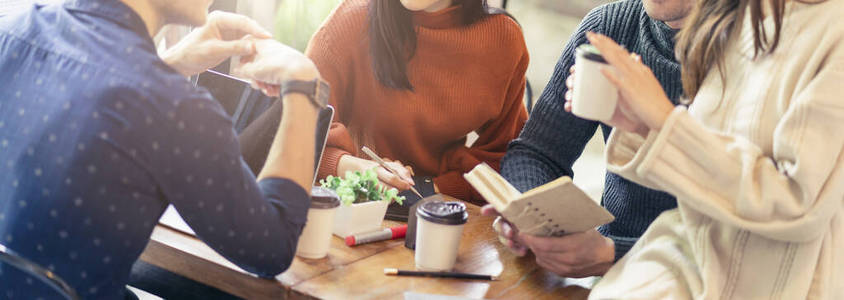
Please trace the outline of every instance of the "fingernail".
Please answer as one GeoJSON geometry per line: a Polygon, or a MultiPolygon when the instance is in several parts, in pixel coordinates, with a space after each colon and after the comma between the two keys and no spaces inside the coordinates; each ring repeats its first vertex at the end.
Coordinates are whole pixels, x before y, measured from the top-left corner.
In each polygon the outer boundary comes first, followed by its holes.
{"type": "Polygon", "coordinates": [[[594,39],[596,34],[591,31],[587,31],[586,36],[588,37],[586,38],[590,40],[590,41],[594,39]]]}

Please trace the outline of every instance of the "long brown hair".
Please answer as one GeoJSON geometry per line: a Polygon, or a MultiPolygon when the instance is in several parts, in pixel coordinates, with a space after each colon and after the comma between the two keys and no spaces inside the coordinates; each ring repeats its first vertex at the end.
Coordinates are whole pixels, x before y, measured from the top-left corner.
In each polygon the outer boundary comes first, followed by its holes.
{"type": "Polygon", "coordinates": [[[676,55],[681,64],[683,86],[686,96],[690,102],[699,90],[707,74],[714,65],[718,68],[722,81],[725,81],[724,62],[725,51],[733,30],[739,29],[746,12],[748,11],[753,32],[754,52],[754,57],[772,52],[776,49],[779,43],[785,5],[786,0],[698,0],[697,4],[684,25],[678,36],[676,55]],[[773,38],[768,40],[769,34],[764,26],[765,15],[764,11],[765,1],[770,9],[774,24],[773,38]]]}
{"type": "MultiPolygon", "coordinates": [[[[407,76],[407,63],[415,54],[417,38],[412,19],[412,12],[408,10],[397,0],[372,0],[369,5],[368,15],[369,19],[369,35],[370,53],[373,69],[377,78],[381,84],[387,87],[412,91],[413,87],[407,76]]],[[[495,14],[502,11],[489,8],[486,0],[454,0],[454,4],[460,4],[462,13],[461,20],[464,25],[470,25],[491,14],[495,14]]]]}

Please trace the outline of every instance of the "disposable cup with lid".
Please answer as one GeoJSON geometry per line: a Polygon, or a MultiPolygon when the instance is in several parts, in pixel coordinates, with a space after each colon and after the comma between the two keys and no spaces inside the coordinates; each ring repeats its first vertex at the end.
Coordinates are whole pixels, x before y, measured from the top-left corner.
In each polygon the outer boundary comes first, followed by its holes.
{"type": "Polygon", "coordinates": [[[431,201],[421,204],[416,211],[417,217],[415,261],[416,269],[430,271],[449,271],[454,267],[458,254],[460,240],[462,236],[463,228],[468,219],[468,214],[465,204],[458,202],[431,201]]]}
{"type": "Polygon", "coordinates": [[[339,197],[332,190],[322,187],[313,187],[311,191],[311,203],[308,211],[306,224],[300,236],[297,247],[296,255],[301,257],[315,259],[322,258],[326,256],[328,252],[332,235],[331,230],[333,226],[334,216],[337,208],[340,204],[339,197]]]}

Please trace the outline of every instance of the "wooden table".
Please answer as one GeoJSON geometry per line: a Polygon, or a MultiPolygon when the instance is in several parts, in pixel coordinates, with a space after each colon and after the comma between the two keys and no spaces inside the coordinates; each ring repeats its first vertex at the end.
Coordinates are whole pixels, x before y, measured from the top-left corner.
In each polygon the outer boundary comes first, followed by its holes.
{"type": "MultiPolygon", "coordinates": [[[[538,268],[532,256],[520,258],[513,255],[500,243],[491,228],[493,217],[479,216],[479,207],[467,203],[470,217],[464,229],[455,271],[500,275],[500,281],[474,281],[447,279],[384,276],[383,268],[414,269],[414,252],[404,247],[403,240],[396,240],[350,247],[346,246],[340,238],[332,237],[331,248],[326,258],[316,260],[296,258],[290,268],[273,280],[254,277],[232,264],[195,237],[163,225],[155,227],[150,242],[141,257],[144,261],[178,274],[246,299],[310,299],[314,298],[337,299],[402,299],[404,292],[458,296],[470,298],[536,299],[586,299],[591,280],[575,280],[562,278],[538,268]]],[[[385,221],[384,226],[395,226],[399,222],[385,221]]]]}

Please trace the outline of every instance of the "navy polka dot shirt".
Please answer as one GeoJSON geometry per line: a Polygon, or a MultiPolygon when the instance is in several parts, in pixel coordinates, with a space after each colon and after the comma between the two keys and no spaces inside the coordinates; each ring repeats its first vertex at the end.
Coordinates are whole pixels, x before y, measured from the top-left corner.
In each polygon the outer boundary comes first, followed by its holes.
{"type": "MultiPolygon", "coordinates": [[[[84,298],[122,298],[132,265],[141,254],[157,221],[167,206],[171,203],[202,240],[243,269],[265,277],[279,274],[290,265],[310,202],[305,190],[288,179],[272,178],[258,182],[243,161],[232,122],[220,105],[206,91],[196,88],[159,59],[141,18],[118,0],[70,0],[61,5],[36,6],[24,13],[0,18],[0,243],[52,271],[67,281],[84,298]]],[[[35,299],[46,289],[5,266],[0,266],[0,299],[35,299]]]]}

